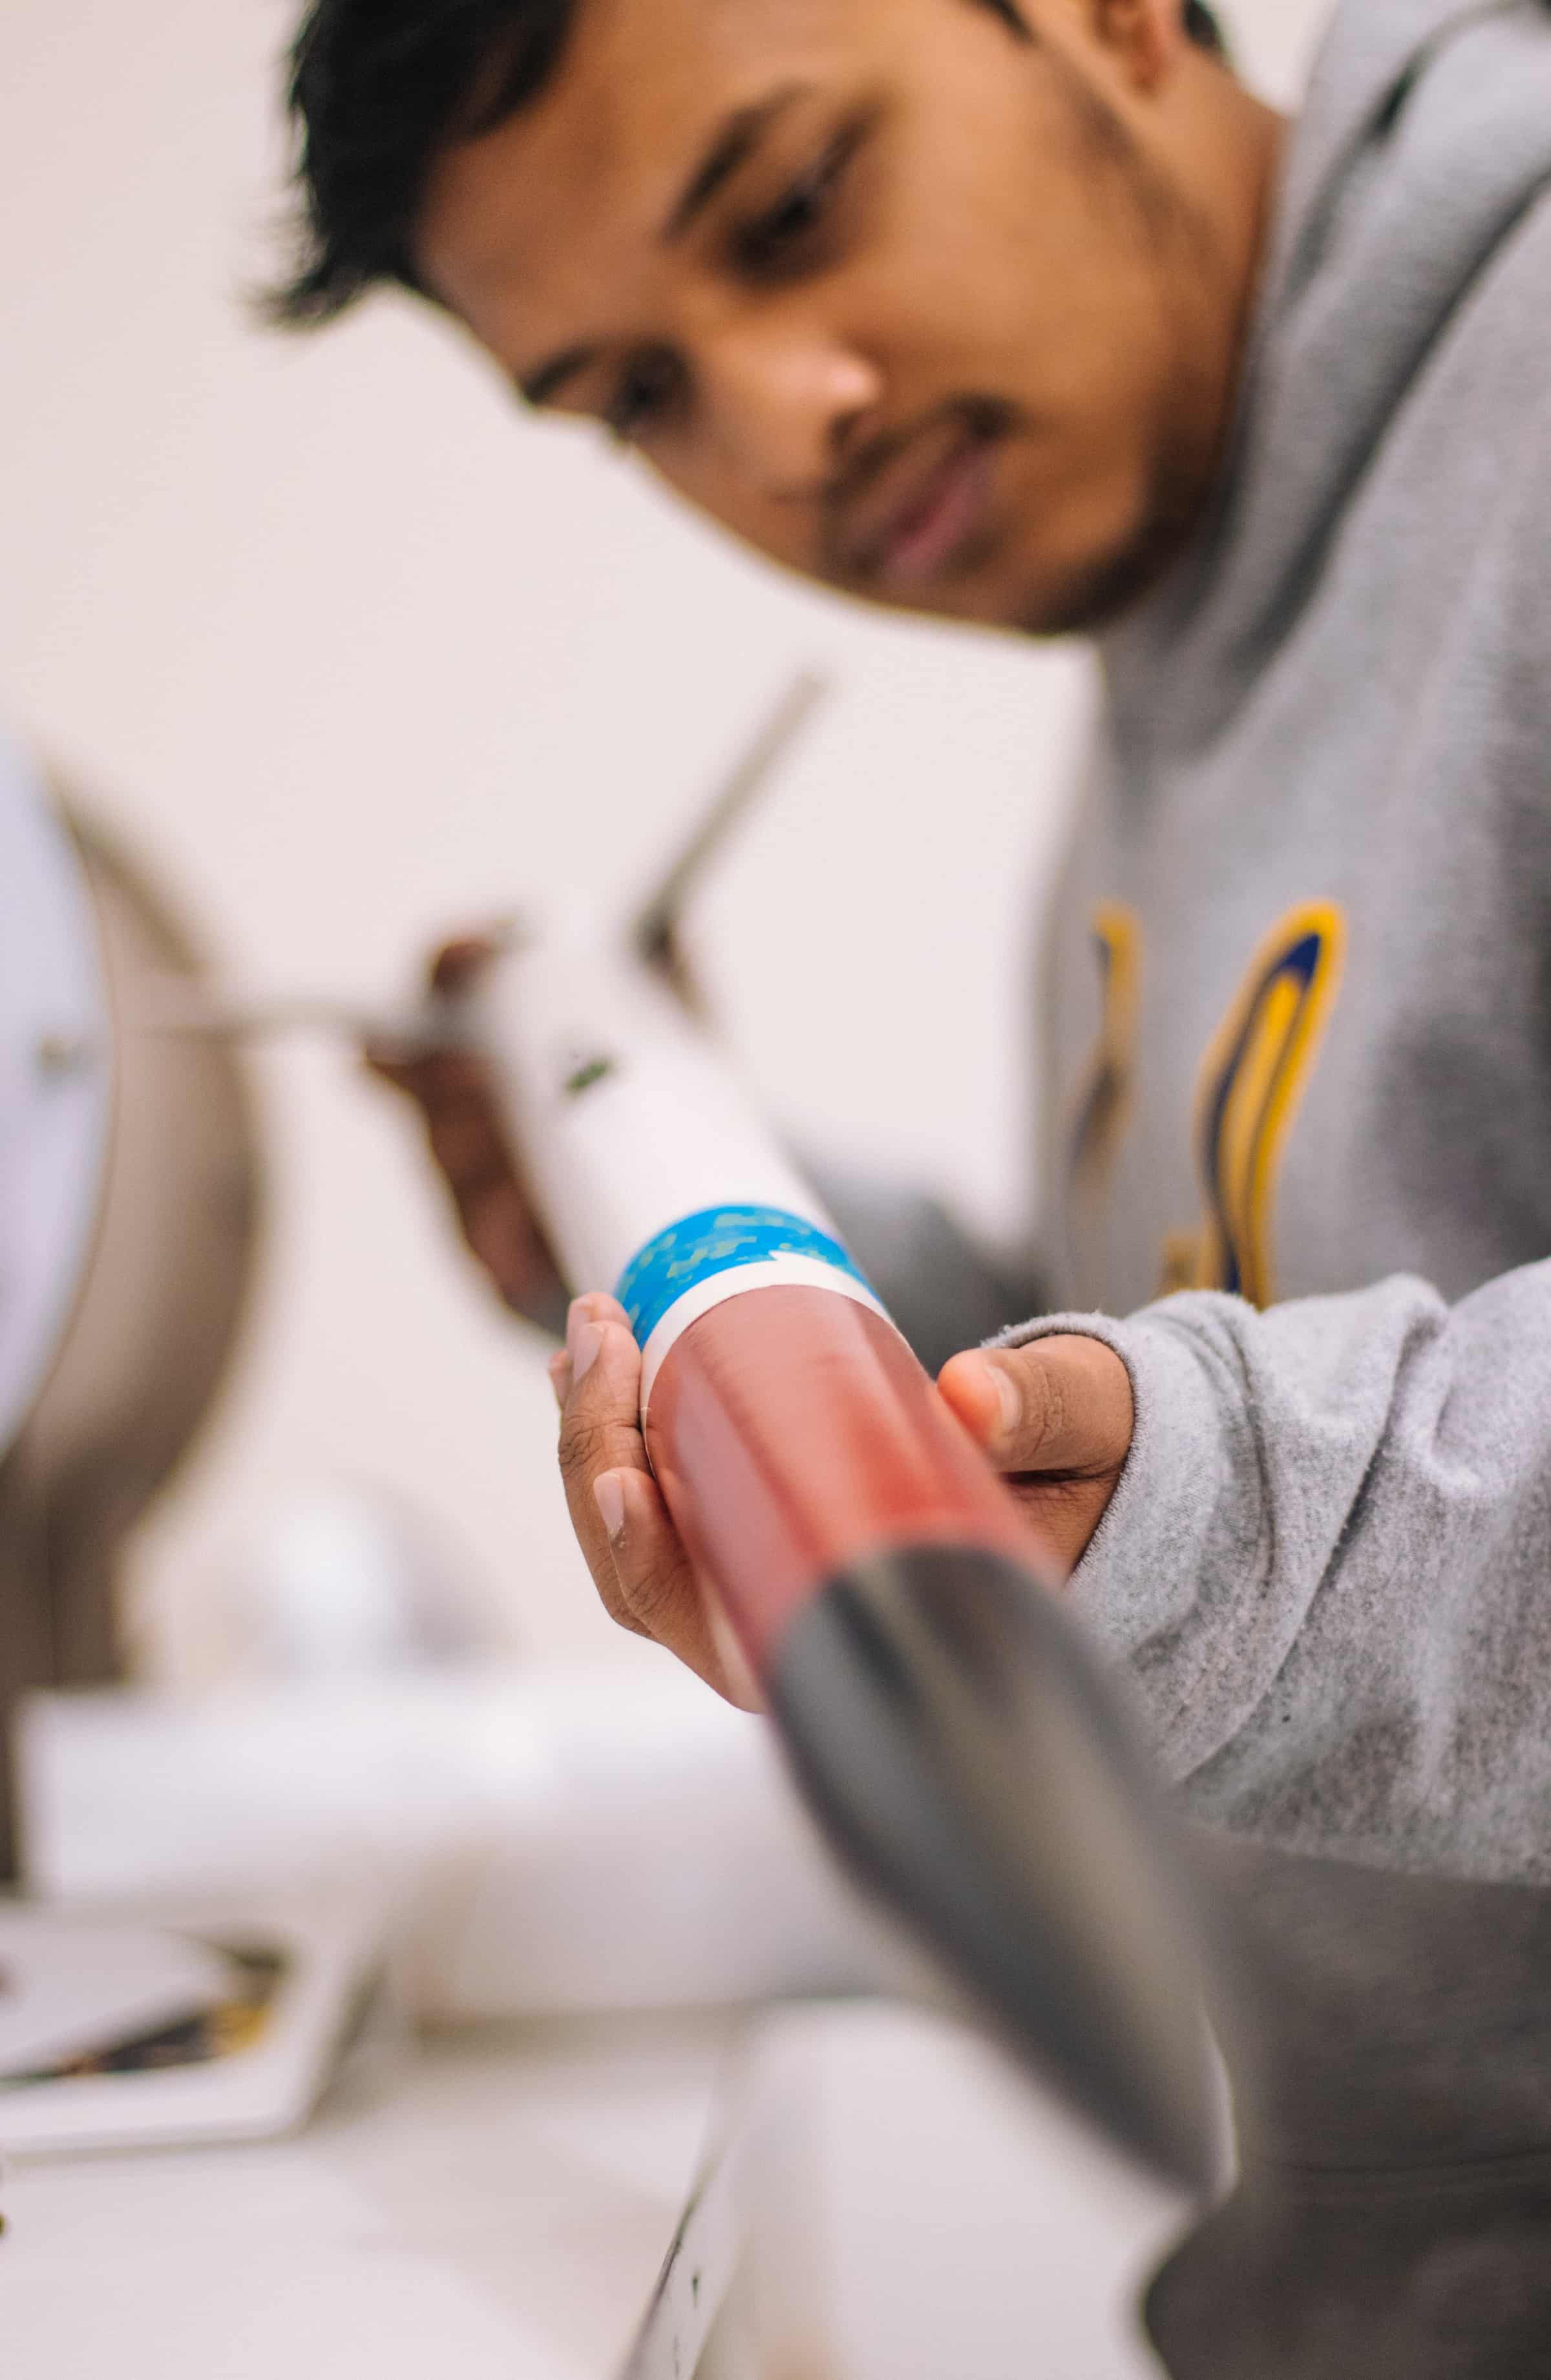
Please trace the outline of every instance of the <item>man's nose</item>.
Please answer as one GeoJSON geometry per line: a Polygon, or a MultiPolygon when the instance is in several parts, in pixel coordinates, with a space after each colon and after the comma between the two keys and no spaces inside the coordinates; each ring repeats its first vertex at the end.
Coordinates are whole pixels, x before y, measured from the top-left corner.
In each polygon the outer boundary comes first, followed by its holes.
{"type": "Polygon", "coordinates": [[[844,342],[812,328],[769,321],[757,325],[745,322],[723,326],[702,345],[700,367],[709,426],[728,462],[765,497],[797,500],[812,497],[828,484],[881,396],[881,377],[876,366],[844,342]]]}

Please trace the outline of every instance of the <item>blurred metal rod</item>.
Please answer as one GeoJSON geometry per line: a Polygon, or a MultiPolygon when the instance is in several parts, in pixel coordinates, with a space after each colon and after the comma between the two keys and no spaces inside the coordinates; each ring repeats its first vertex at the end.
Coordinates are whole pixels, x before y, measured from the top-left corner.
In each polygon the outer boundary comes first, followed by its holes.
{"type": "Polygon", "coordinates": [[[796,677],[712,796],[647,903],[636,916],[629,937],[638,955],[649,965],[660,967],[670,953],[675,925],[693,887],[731,829],[750,805],[829,693],[831,683],[816,670],[805,670],[796,677]]]}
{"type": "Polygon", "coordinates": [[[147,1021],[147,1029],[156,1034],[187,1035],[233,1041],[259,1040],[300,1032],[321,1033],[393,1053],[406,1060],[475,1045],[467,1002],[457,998],[431,996],[414,1007],[376,1009],[333,995],[287,995],[241,1001],[215,993],[169,991],[147,1021]]]}
{"type": "MultiPolygon", "coordinates": [[[[151,1032],[203,1036],[228,1041],[256,1040],[298,1032],[326,1033],[410,1060],[440,1051],[475,1047],[477,1036],[469,1003],[459,995],[430,995],[414,1007],[381,1010],[333,995],[291,994],[245,999],[171,982],[147,1026],[151,1032]]],[[[712,795],[648,899],[625,927],[625,939],[644,961],[660,968],[669,960],[677,919],[694,886],[733,827],[752,803],[830,690],[830,681],[815,670],[804,670],[794,680],[712,795]]],[[[510,949],[524,934],[521,920],[508,920],[491,937],[501,947],[510,949]]]]}

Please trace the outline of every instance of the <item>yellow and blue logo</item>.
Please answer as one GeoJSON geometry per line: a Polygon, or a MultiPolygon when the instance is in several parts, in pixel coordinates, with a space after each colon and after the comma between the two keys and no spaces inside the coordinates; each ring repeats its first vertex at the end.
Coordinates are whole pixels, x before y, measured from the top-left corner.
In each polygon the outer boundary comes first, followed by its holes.
{"type": "Polygon", "coordinates": [[[1095,911],[1092,927],[1101,981],[1101,1013],[1097,1041],[1077,1101],[1071,1143],[1072,1191],[1080,1204],[1090,1207],[1101,1197],[1133,1095],[1135,1046],[1140,1002],[1141,928],[1134,911],[1121,903],[1105,903],[1095,911]]]}
{"type": "Polygon", "coordinates": [[[1196,1284],[1236,1292],[1257,1305],[1269,1305],[1275,1294],[1272,1245],[1276,1189],[1282,1152],[1315,1062],[1339,979],[1345,940],[1344,913],[1333,903],[1316,901],[1299,907],[1281,919],[1256,952],[1240,995],[1203,1062],[1195,1135],[1207,1203],[1196,1263],[1196,1284]]]}
{"type": "MultiPolygon", "coordinates": [[[[1235,1000],[1206,1051],[1199,1075],[1194,1133],[1206,1210],[1199,1229],[1167,1235],[1157,1293],[1193,1287],[1228,1290],[1263,1306],[1275,1299],[1273,1239],[1277,1183],[1284,1148],[1315,1061],[1339,982],[1346,941],[1345,913],[1333,902],[1314,900],[1289,911],[1258,945],[1235,1000]]],[[[1077,1213],[1100,1200],[1132,1092],[1142,960],[1140,927],[1132,911],[1108,904],[1094,917],[1104,991],[1099,1038],[1079,1104],[1072,1142],[1072,1191],[1077,1213]]]]}

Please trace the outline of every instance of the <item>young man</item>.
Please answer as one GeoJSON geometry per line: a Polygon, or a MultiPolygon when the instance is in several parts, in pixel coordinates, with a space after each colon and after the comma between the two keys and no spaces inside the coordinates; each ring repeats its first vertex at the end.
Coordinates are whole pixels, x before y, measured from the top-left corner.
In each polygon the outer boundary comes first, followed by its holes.
{"type": "MultiPolygon", "coordinates": [[[[1154,2284],[1148,2318],[1180,2378],[1551,2373],[1551,16],[1545,0],[1346,0],[1292,138],[1232,79],[1200,11],[1150,0],[318,0],[297,55],[309,237],[291,310],[319,320],[378,280],[401,281],[457,315],[531,403],[595,416],[696,504],[769,555],[863,598],[1032,632],[1095,631],[1108,686],[1100,762],[1049,929],[1054,1239],[1041,1253],[1045,1316],[947,1364],[943,1389],[1074,1564],[1072,1593],[1135,1682],[1158,1755],[1266,1935],[1268,2070],[1236,2192],[1154,2284]]],[[[609,1607],[714,1675],[697,1606],[634,1432],[635,1344],[612,1300],[586,1299],[557,1369],[572,1515],[609,1607]]],[[[544,1262],[466,1071],[418,1079],[470,1230],[518,1305],[544,1294],[544,1262]]]]}

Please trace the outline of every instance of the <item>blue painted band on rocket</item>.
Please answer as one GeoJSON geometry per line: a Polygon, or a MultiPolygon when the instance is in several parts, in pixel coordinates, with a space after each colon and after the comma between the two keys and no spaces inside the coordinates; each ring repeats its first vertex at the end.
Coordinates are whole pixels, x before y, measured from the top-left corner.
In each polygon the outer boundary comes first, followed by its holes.
{"type": "Polygon", "coordinates": [[[830,1267],[868,1290],[870,1285],[839,1241],[795,1213],[770,1207],[733,1207],[704,1209],[682,1219],[650,1240],[629,1260],[613,1293],[625,1309],[638,1343],[644,1348],[654,1329],[677,1301],[705,1280],[745,1266],[768,1263],[772,1257],[795,1255],[830,1267]]]}

